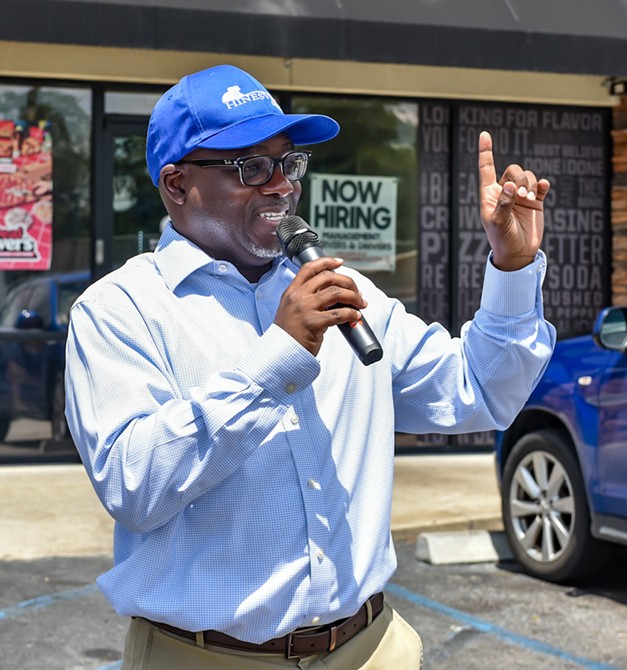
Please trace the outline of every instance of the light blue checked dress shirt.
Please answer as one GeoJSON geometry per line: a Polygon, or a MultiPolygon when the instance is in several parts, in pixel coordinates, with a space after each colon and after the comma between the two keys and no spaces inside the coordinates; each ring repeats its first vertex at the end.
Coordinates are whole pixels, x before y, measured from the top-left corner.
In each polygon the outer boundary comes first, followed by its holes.
{"type": "Polygon", "coordinates": [[[544,255],[519,272],[501,273],[488,262],[481,309],[455,340],[438,324],[428,325],[378,290],[369,280],[349,269],[370,305],[363,312],[383,345],[384,359],[367,367],[361,364],[336,327],[329,330],[316,358],[272,322],[281,296],[297,269],[281,257],[257,285],[251,285],[228,262],[212,259],[168,225],[154,253],[139,255],[86,290],[72,309],[67,349],[67,419],[78,450],[100,500],[115,520],[114,567],[97,581],[118,614],[143,616],[191,631],[214,629],[256,644],[306,625],[327,623],[353,614],[370,595],[383,589],[397,566],[390,531],[395,430],[412,433],[480,431],[506,427],[517,414],[545,367],[554,346],[554,329],[542,318],[541,283],[545,266],[544,255]]]}

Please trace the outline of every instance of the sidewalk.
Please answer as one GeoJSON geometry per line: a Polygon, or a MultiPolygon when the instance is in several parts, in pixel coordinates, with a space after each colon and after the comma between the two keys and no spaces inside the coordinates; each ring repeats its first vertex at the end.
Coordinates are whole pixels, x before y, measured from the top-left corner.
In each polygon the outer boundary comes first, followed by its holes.
{"type": "Polygon", "coordinates": [[[437,455],[397,456],[395,460],[395,483],[393,493],[392,530],[394,538],[414,541],[419,533],[425,532],[469,530],[502,530],[500,501],[493,453],[478,454],[447,454],[437,455]]]}
{"type": "MultiPolygon", "coordinates": [[[[7,465],[0,468],[0,560],[29,560],[53,556],[81,556],[112,555],[113,521],[102,508],[81,465],[35,465],[15,466],[7,465]]],[[[480,529],[495,530],[501,529],[499,497],[492,454],[445,454],[437,455],[397,456],[395,460],[395,481],[392,516],[392,528],[395,539],[413,540],[423,531],[480,529]]]]}

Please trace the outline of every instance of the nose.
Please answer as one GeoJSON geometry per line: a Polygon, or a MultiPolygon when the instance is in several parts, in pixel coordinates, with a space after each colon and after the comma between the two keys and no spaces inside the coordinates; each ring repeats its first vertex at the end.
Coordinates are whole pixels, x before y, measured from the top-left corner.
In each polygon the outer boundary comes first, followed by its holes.
{"type": "Polygon", "coordinates": [[[287,179],[284,175],[279,165],[276,165],[271,179],[266,183],[258,187],[260,192],[265,195],[277,195],[284,198],[294,192],[295,188],[295,184],[287,179]]]}

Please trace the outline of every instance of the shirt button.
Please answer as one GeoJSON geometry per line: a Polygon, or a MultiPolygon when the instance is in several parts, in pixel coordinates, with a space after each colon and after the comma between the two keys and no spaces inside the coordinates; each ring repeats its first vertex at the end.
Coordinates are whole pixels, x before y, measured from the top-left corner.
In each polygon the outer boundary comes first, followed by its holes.
{"type": "Polygon", "coordinates": [[[291,394],[295,392],[297,387],[296,388],[296,384],[292,383],[291,383],[287,385],[286,388],[287,393],[291,394]]]}
{"type": "Polygon", "coordinates": [[[309,479],[307,483],[309,488],[312,489],[317,490],[321,490],[321,485],[317,481],[313,479],[309,479]]]}
{"type": "Polygon", "coordinates": [[[299,417],[296,415],[292,415],[290,418],[290,422],[294,425],[300,424],[299,423],[299,417]]]}
{"type": "Polygon", "coordinates": [[[228,270],[228,266],[225,264],[220,264],[218,267],[219,272],[224,273],[226,273],[228,270]]]}
{"type": "Polygon", "coordinates": [[[314,625],[317,625],[321,620],[322,619],[318,616],[316,616],[311,619],[311,623],[314,625]]]}

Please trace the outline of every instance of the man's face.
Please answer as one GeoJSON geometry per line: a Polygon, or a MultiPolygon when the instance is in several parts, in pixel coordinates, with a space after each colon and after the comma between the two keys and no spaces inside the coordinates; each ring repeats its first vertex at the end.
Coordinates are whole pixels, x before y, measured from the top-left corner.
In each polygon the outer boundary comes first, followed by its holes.
{"type": "MultiPolygon", "coordinates": [[[[175,226],[183,234],[213,257],[230,261],[246,276],[251,273],[260,276],[268,267],[272,259],[282,252],[276,232],[279,223],[285,216],[294,214],[301,192],[301,183],[287,181],[278,165],[269,183],[255,187],[243,185],[240,180],[238,169],[233,167],[202,167],[183,163],[185,198],[184,223],[175,222],[175,226]]],[[[287,135],[281,134],[257,145],[244,149],[223,151],[204,149],[196,149],[185,159],[216,159],[246,157],[256,155],[268,155],[278,159],[294,148],[287,135]]]]}

